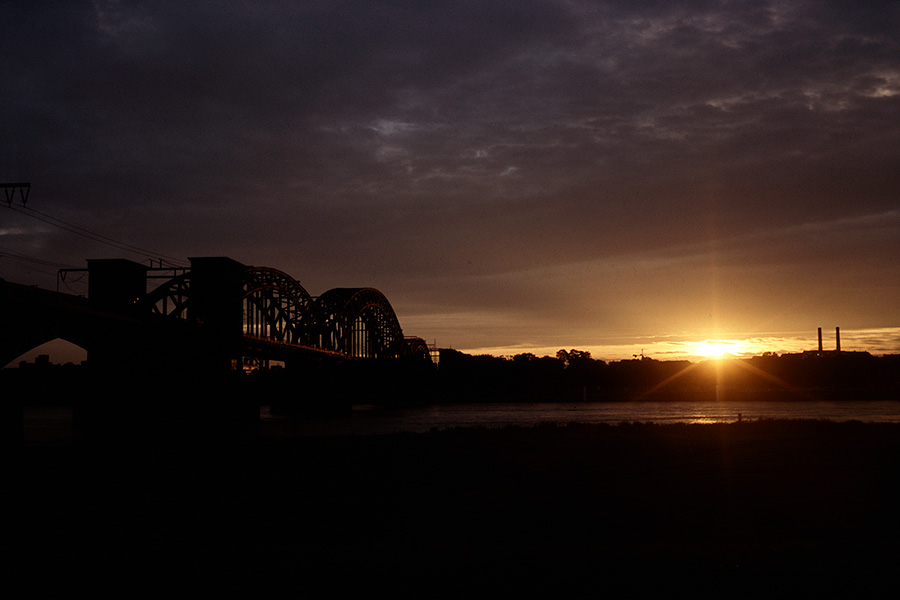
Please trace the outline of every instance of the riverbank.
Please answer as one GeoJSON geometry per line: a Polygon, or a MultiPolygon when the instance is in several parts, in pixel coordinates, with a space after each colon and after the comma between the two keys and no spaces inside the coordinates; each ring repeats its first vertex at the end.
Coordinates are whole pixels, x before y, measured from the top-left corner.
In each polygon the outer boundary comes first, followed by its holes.
{"type": "Polygon", "coordinates": [[[535,592],[563,590],[708,593],[755,590],[769,594],[826,591],[851,596],[892,589],[900,528],[900,424],[762,421],[708,425],[583,425],[451,430],[420,434],[300,437],[259,436],[255,441],[215,448],[144,445],[127,450],[67,444],[23,447],[17,492],[20,500],[22,572],[65,571],[67,584],[158,586],[230,587],[249,583],[260,594],[272,585],[306,594],[326,585],[333,589],[408,591],[438,595],[443,591],[486,589],[535,592]]]}

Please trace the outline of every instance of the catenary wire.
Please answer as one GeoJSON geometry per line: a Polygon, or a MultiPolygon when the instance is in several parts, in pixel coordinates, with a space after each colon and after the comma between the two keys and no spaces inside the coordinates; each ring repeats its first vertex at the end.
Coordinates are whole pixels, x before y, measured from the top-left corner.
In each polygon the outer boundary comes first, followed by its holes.
{"type": "Polygon", "coordinates": [[[72,265],[68,264],[39,259],[13,252],[2,246],[0,246],[0,258],[15,260],[17,261],[30,263],[35,265],[52,267],[57,269],[76,268],[72,265]]]}
{"type": "Polygon", "coordinates": [[[94,232],[31,208],[8,205],[9,209],[82,237],[151,259],[165,260],[174,266],[186,266],[185,261],[150,251],[146,249],[124,243],[94,232]]]}

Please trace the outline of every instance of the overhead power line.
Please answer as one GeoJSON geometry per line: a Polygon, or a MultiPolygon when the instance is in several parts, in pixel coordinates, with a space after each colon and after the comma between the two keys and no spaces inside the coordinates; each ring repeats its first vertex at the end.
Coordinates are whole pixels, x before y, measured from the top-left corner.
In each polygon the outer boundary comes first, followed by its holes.
{"type": "Polygon", "coordinates": [[[64,268],[74,268],[72,265],[39,259],[24,255],[9,251],[7,248],[0,246],[0,258],[13,260],[30,263],[35,265],[51,267],[59,269],[64,268]]]}
{"type": "Polygon", "coordinates": [[[7,262],[10,263],[22,263],[26,264],[29,271],[40,273],[47,275],[58,275],[61,269],[70,268],[70,265],[35,258],[12,252],[5,248],[0,246],[0,264],[7,262]]]}
{"type": "Polygon", "coordinates": [[[152,260],[166,261],[174,266],[186,266],[187,264],[184,260],[164,255],[110,238],[66,221],[25,206],[20,207],[14,206],[10,202],[9,209],[53,226],[68,232],[124,251],[133,253],[152,260]]]}

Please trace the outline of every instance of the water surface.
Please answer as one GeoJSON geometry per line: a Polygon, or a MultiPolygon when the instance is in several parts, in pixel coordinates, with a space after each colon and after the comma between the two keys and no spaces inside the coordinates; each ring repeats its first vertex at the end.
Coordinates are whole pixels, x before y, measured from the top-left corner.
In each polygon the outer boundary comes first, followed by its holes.
{"type": "MultiPolygon", "coordinates": [[[[447,404],[392,410],[366,405],[356,405],[348,416],[327,418],[308,418],[299,424],[303,433],[315,434],[419,432],[465,427],[533,426],[544,423],[565,424],[573,423],[590,424],[602,423],[613,424],[636,421],[660,424],[671,423],[705,424],[765,419],[804,419],[900,423],[900,402],[894,401],[678,401],[657,402],[544,403],[447,404]]],[[[264,406],[261,416],[263,421],[276,420],[264,406]]]]}

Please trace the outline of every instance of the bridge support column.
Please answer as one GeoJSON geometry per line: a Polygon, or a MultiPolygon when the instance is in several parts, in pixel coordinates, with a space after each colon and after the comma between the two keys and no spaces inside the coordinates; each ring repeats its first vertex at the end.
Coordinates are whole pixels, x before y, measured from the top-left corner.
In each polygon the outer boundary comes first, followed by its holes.
{"type": "MultiPolygon", "coordinates": [[[[138,300],[146,294],[147,276],[147,266],[125,259],[88,259],[89,282],[88,298],[92,306],[99,310],[112,312],[128,319],[138,318],[138,300]]],[[[111,319],[106,321],[104,327],[108,330],[94,336],[106,341],[88,349],[88,360],[92,368],[109,369],[121,368],[122,364],[133,364],[143,362],[139,357],[145,350],[141,340],[126,334],[118,323],[111,319]]]]}
{"type": "Polygon", "coordinates": [[[246,266],[228,257],[191,258],[191,302],[187,317],[192,321],[203,324],[204,333],[197,367],[225,371],[237,368],[236,361],[240,358],[243,329],[243,287],[246,266]]]}

